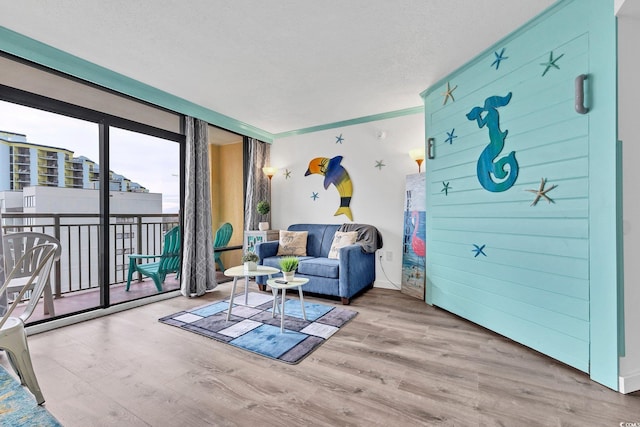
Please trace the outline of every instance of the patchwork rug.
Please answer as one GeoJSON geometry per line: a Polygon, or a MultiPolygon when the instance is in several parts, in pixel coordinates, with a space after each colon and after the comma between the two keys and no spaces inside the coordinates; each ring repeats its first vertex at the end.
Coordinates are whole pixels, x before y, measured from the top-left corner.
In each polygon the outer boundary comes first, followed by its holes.
{"type": "MultiPolygon", "coordinates": [[[[44,427],[61,427],[62,425],[42,406],[37,405],[34,396],[0,365],[0,426],[25,427],[41,426],[44,427]]],[[[0,357],[6,357],[5,354],[0,357]]]]}
{"type": "Polygon", "coordinates": [[[357,315],[356,311],[319,303],[305,301],[305,309],[307,320],[303,319],[300,301],[296,299],[285,299],[285,313],[284,332],[280,333],[280,314],[277,308],[275,318],[272,312],[273,298],[272,294],[250,292],[247,305],[244,305],[244,293],[235,296],[230,320],[226,321],[229,299],[215,302],[186,311],[179,312],[159,319],[158,321],[171,325],[274,359],[293,364],[299,362],[334,334],[349,321],[357,315]]]}

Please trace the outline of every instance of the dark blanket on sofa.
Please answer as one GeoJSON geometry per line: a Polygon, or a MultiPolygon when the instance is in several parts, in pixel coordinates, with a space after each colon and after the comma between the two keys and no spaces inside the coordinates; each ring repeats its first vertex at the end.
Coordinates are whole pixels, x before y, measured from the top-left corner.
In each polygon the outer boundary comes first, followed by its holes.
{"type": "Polygon", "coordinates": [[[383,245],[382,236],[375,226],[365,224],[345,223],[337,230],[344,232],[357,231],[358,233],[356,244],[362,245],[362,252],[373,253],[378,249],[382,248],[383,245]]]}

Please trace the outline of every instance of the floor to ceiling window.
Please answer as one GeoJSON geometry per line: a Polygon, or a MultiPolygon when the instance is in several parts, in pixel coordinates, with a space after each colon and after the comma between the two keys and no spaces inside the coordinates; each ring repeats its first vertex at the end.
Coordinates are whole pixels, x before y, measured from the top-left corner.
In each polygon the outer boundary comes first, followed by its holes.
{"type": "MultiPolygon", "coordinates": [[[[184,137],[180,133],[106,113],[6,86],[0,84],[0,209],[3,232],[28,231],[43,232],[60,239],[63,257],[55,264],[52,279],[55,312],[46,314],[39,306],[29,322],[36,323],[177,289],[180,281],[171,274],[159,292],[150,279],[134,275],[129,293],[124,290],[128,277],[129,256],[136,253],[149,255],[162,253],[164,232],[179,224],[179,213],[182,197],[181,184],[184,137]]],[[[118,98],[109,93],[108,109],[117,110],[118,98]]],[[[142,104],[141,108],[152,109],[149,105],[142,104]]],[[[171,114],[160,110],[160,116],[171,114]]]]}
{"type": "Polygon", "coordinates": [[[121,284],[127,281],[132,255],[139,254],[140,258],[132,257],[135,263],[157,263],[161,258],[148,258],[148,256],[166,254],[168,250],[163,237],[171,229],[178,226],[178,217],[180,205],[180,162],[180,146],[176,142],[133,131],[110,127],[109,132],[109,190],[110,244],[112,258],[110,262],[110,302],[115,303],[158,293],[158,284],[162,291],[179,290],[180,284],[175,272],[171,271],[162,282],[157,284],[150,280],[139,280],[145,277],[134,272],[129,291],[124,292],[121,284]]]}
{"type": "MultiPolygon", "coordinates": [[[[70,312],[98,307],[100,303],[99,286],[99,267],[98,246],[100,226],[100,203],[98,182],[99,138],[99,127],[96,123],[9,102],[0,101],[0,197],[2,201],[3,233],[26,231],[40,232],[56,237],[62,245],[62,257],[54,267],[51,283],[54,296],[54,306],[57,310],[45,317],[61,316],[70,312]],[[74,295],[81,295],[82,303],[64,308],[62,302],[74,295]]],[[[43,310],[38,309],[32,319],[43,317],[43,310]]]]}

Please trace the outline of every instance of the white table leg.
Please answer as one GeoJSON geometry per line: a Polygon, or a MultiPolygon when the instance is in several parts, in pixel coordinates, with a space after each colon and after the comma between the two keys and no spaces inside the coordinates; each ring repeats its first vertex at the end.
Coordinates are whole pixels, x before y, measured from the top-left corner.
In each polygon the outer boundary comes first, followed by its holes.
{"type": "Polygon", "coordinates": [[[280,311],[281,319],[281,333],[283,333],[284,329],[284,324],[285,310],[284,305],[285,307],[286,293],[286,288],[282,288],[281,301],[281,313],[280,311]]]}
{"type": "Polygon", "coordinates": [[[271,290],[272,290],[273,298],[272,317],[273,319],[275,316],[276,308],[278,305],[278,310],[279,308],[278,304],[277,306],[278,291],[277,289],[272,287],[271,290]]]}
{"type": "Polygon", "coordinates": [[[302,286],[298,286],[299,295],[301,306],[303,317],[304,320],[307,320],[304,303],[303,295],[302,286]]]}
{"type": "Polygon", "coordinates": [[[248,305],[248,292],[249,280],[250,276],[246,275],[245,278],[245,300],[244,302],[245,306],[248,305]]]}
{"type": "Polygon", "coordinates": [[[233,301],[235,292],[236,291],[237,277],[234,277],[231,294],[229,302],[229,306],[226,320],[229,321],[232,310],[233,301]]]}

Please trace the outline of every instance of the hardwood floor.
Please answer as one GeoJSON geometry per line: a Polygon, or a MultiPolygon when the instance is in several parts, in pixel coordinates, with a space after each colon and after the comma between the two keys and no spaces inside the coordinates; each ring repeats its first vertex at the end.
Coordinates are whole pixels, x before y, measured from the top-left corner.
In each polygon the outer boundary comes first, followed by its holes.
{"type": "MultiPolygon", "coordinates": [[[[297,366],[280,363],[156,321],[160,317],[228,296],[231,286],[228,282],[200,299],[175,298],[29,337],[32,360],[50,412],[65,426],[351,426],[565,426],[618,426],[622,422],[640,422],[640,394],[622,395],[589,380],[587,375],[448,313],[395,291],[375,288],[352,300],[351,308],[359,312],[358,316],[297,366]]],[[[0,362],[7,367],[6,356],[1,355],[0,362]]],[[[323,303],[340,304],[336,301],[320,299],[323,303]]]]}

